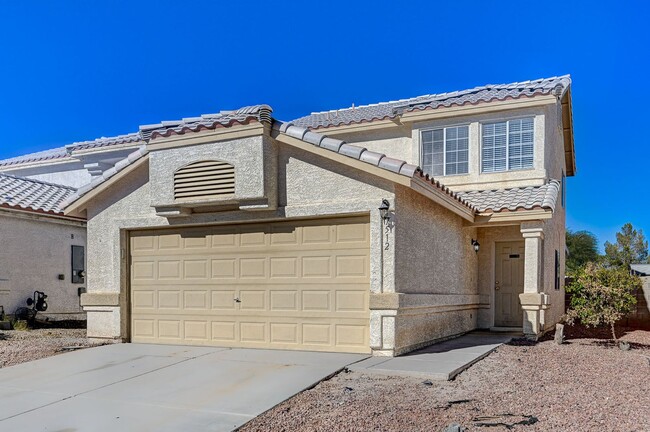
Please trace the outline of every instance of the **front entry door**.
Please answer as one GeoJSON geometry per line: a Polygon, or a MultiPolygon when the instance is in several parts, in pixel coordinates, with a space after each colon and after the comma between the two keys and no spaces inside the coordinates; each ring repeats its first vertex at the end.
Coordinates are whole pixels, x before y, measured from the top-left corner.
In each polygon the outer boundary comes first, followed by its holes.
{"type": "Polygon", "coordinates": [[[524,242],[517,241],[515,242],[496,243],[495,295],[495,326],[508,327],[521,327],[523,324],[523,314],[519,300],[519,294],[523,293],[524,279],[524,242]]]}

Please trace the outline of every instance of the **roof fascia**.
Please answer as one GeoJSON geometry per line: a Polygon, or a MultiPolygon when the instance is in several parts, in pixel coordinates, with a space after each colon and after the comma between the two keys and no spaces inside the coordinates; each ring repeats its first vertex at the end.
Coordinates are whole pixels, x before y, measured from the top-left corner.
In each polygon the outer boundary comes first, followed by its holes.
{"type": "Polygon", "coordinates": [[[411,180],[410,187],[415,191],[453,212],[469,222],[475,222],[475,217],[474,212],[469,208],[463,205],[452,197],[434,187],[432,188],[430,183],[424,181],[414,176],[411,180]]]}
{"type": "Polygon", "coordinates": [[[64,157],[47,159],[37,161],[33,161],[21,163],[17,163],[5,165],[0,165],[0,172],[5,172],[9,171],[40,167],[44,166],[61,165],[68,163],[79,163],[78,159],[67,156],[64,157]]]}
{"type": "Polygon", "coordinates": [[[172,134],[167,137],[161,136],[151,139],[147,145],[147,150],[152,151],[203,144],[213,142],[230,140],[262,135],[267,134],[270,129],[268,125],[256,121],[249,124],[232,126],[214,129],[197,131],[187,131],[182,134],[172,134]]]}
{"type": "Polygon", "coordinates": [[[392,119],[372,120],[345,125],[316,128],[310,128],[313,132],[323,133],[329,136],[353,132],[359,132],[401,126],[405,123],[409,123],[465,115],[471,115],[523,108],[542,106],[558,102],[554,95],[539,95],[531,97],[523,97],[501,101],[481,102],[475,105],[467,104],[459,106],[441,107],[433,109],[417,110],[404,113],[392,119]]]}
{"type": "Polygon", "coordinates": [[[82,217],[66,216],[59,213],[48,212],[40,210],[18,208],[4,204],[0,206],[0,215],[22,219],[37,220],[47,222],[57,222],[62,224],[86,227],[86,220],[82,217]]]}
{"type": "Polygon", "coordinates": [[[557,103],[557,98],[553,95],[540,95],[542,96],[523,97],[501,101],[482,102],[475,105],[469,104],[457,106],[443,107],[405,112],[401,117],[401,122],[416,122],[449,117],[454,116],[473,115],[508,110],[541,106],[557,103]]]}
{"type": "Polygon", "coordinates": [[[567,176],[574,176],[577,170],[576,166],[574,141],[573,124],[572,101],[571,92],[570,87],[563,96],[561,100],[562,115],[563,135],[565,158],[566,162],[567,176]]]}
{"type": "Polygon", "coordinates": [[[516,225],[521,222],[535,220],[545,220],[553,218],[553,211],[550,209],[543,208],[545,209],[522,210],[516,211],[489,212],[479,213],[475,218],[474,223],[468,224],[474,227],[484,227],[510,225],[516,225]]]}
{"type": "Polygon", "coordinates": [[[148,154],[117,173],[104,182],[100,184],[95,188],[91,190],[65,208],[64,213],[66,216],[79,217],[83,218],[84,214],[89,202],[117,182],[149,161],[149,156],[148,154]]]}
{"type": "Polygon", "coordinates": [[[108,153],[119,150],[131,148],[135,148],[139,147],[145,143],[145,141],[141,140],[127,143],[112,145],[107,145],[99,147],[90,148],[86,149],[76,150],[72,148],[70,154],[73,156],[81,156],[89,154],[97,154],[108,153]]]}

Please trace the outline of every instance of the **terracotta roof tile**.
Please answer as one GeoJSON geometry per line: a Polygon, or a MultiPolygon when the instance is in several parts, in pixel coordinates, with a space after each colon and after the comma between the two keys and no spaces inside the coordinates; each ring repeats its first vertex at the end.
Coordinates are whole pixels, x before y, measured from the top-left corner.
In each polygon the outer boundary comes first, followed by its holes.
{"type": "Polygon", "coordinates": [[[166,121],[156,124],[140,126],[140,132],[145,139],[154,138],[157,136],[169,136],[173,134],[183,134],[187,132],[196,132],[206,129],[213,129],[221,127],[227,127],[237,124],[247,124],[253,121],[265,122],[269,123],[272,121],[271,116],[272,108],[267,105],[256,105],[241,108],[233,111],[225,111],[215,114],[205,114],[198,117],[186,118],[174,121],[166,121]]]}
{"type": "Polygon", "coordinates": [[[569,75],[505,84],[494,84],[486,85],[467,90],[436,94],[425,95],[407,99],[315,113],[291,121],[293,125],[314,129],[332,127],[394,118],[405,112],[443,107],[456,106],[501,100],[515,99],[523,97],[532,97],[538,95],[555,94],[559,96],[565,92],[572,82],[569,75]]]}
{"type": "Polygon", "coordinates": [[[457,195],[461,198],[472,204],[480,213],[491,212],[524,210],[541,209],[549,209],[554,211],[560,187],[560,183],[556,180],[551,180],[547,183],[540,186],[533,186],[517,188],[490,190],[458,192],[457,195]]]}

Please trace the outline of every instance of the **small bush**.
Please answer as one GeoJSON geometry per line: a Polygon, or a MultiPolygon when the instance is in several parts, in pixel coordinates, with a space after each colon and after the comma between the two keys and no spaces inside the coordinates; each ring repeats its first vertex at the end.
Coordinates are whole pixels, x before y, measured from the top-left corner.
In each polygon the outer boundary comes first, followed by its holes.
{"type": "Polygon", "coordinates": [[[607,325],[611,327],[613,338],[616,342],[615,323],[633,310],[636,300],[634,292],[642,286],[641,278],[630,274],[627,270],[620,268],[610,268],[592,263],[589,263],[576,272],[574,280],[567,288],[567,293],[571,295],[570,308],[567,312],[566,317],[567,323],[572,324],[577,320],[588,327],[594,327],[607,325]]]}

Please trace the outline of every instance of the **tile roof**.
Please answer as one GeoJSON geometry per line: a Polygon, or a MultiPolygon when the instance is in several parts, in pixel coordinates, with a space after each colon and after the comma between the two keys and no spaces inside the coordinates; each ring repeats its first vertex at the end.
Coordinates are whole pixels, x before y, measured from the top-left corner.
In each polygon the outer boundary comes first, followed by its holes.
{"type": "Polygon", "coordinates": [[[556,202],[560,187],[560,183],[556,180],[551,180],[547,183],[540,186],[534,186],[506,189],[475,191],[456,192],[460,197],[473,205],[479,213],[490,212],[543,209],[549,209],[554,211],[556,202]]]}
{"type": "Polygon", "coordinates": [[[214,129],[222,127],[227,127],[237,124],[247,124],[253,121],[257,121],[270,123],[272,121],[271,117],[272,109],[269,105],[254,105],[235,110],[225,111],[215,114],[205,114],[198,117],[185,118],[180,120],[172,121],[166,121],[156,124],[140,126],[140,131],[145,139],[154,138],[158,136],[163,136],[167,137],[173,134],[183,134],[187,132],[197,132],[201,130],[214,129]]]}
{"type": "Polygon", "coordinates": [[[650,276],[650,263],[648,264],[631,264],[630,266],[632,270],[636,273],[641,276],[650,276]]]}
{"type": "Polygon", "coordinates": [[[74,188],[22,177],[15,176],[4,174],[0,174],[0,206],[45,213],[56,214],[63,215],[62,202],[74,194],[75,190],[74,188]]]}
{"type": "Polygon", "coordinates": [[[499,101],[541,95],[554,94],[560,97],[569,88],[571,81],[569,74],[562,76],[505,84],[490,84],[466,90],[437,94],[425,95],[407,99],[314,113],[291,122],[297,126],[315,129],[354,124],[386,119],[392,119],[403,113],[419,110],[434,109],[441,107],[459,106],[484,102],[499,101]]]}
{"type": "Polygon", "coordinates": [[[465,199],[459,194],[454,192],[433,178],[423,172],[418,166],[407,163],[406,161],[389,157],[384,154],[368,150],[364,147],[348,144],[344,141],[326,136],[322,134],[311,131],[305,127],[296,126],[291,123],[284,123],[275,121],[272,128],[309,144],[329,150],[334,152],[404,176],[421,180],[448,195],[453,199],[473,211],[476,210],[472,203],[465,199]]]}
{"type": "Polygon", "coordinates": [[[133,143],[144,142],[143,138],[139,131],[134,133],[126,134],[113,137],[103,137],[93,140],[74,143],[66,146],[66,149],[73,151],[84,150],[98,148],[116,145],[133,143]]]}
{"type": "Polygon", "coordinates": [[[7,159],[3,160],[0,160],[0,167],[8,166],[26,163],[44,161],[48,160],[61,159],[67,157],[68,153],[65,147],[56,148],[28,154],[7,159]]]}
{"type": "Polygon", "coordinates": [[[125,158],[116,163],[113,167],[103,172],[102,175],[95,177],[92,181],[81,187],[73,193],[66,197],[66,199],[61,202],[61,208],[64,209],[85,195],[89,192],[107,181],[111,178],[148,154],[148,150],[144,144],[125,158]]]}

